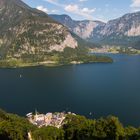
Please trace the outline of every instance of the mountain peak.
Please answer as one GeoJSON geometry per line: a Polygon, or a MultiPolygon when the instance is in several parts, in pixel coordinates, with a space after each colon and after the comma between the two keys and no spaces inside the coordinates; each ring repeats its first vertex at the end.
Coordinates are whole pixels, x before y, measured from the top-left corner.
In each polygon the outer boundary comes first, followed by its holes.
{"type": "Polygon", "coordinates": [[[92,34],[93,30],[98,26],[100,26],[104,24],[104,23],[100,21],[84,20],[79,21],[73,20],[70,16],[66,15],[48,15],[52,18],[64,25],[70,29],[68,30],[70,30],[82,38],[85,39],[89,38],[92,34]]]}

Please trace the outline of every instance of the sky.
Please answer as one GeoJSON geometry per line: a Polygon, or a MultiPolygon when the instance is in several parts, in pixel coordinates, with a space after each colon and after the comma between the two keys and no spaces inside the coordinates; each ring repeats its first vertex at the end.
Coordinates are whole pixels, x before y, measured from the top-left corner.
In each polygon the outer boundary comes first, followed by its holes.
{"type": "Polygon", "coordinates": [[[34,8],[36,8],[45,12],[49,14],[57,14],[61,15],[62,14],[66,14],[72,17],[73,19],[78,20],[86,20],[84,19],[93,20],[100,20],[106,22],[109,20],[111,20],[119,17],[127,13],[136,12],[136,11],[140,11],[140,0],[23,0],[25,3],[34,8]]]}

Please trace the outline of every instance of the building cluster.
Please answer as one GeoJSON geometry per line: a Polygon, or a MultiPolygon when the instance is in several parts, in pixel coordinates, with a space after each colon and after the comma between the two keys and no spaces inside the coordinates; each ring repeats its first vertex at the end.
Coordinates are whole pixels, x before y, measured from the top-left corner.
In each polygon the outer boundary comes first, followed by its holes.
{"type": "Polygon", "coordinates": [[[125,48],[127,47],[114,46],[112,45],[113,46],[107,45],[103,45],[105,46],[95,48],[91,48],[90,51],[92,53],[111,53],[111,54],[126,53],[126,54],[129,53],[136,54],[140,54],[140,50],[130,47],[125,48]]]}
{"type": "Polygon", "coordinates": [[[97,48],[93,48],[89,50],[93,53],[111,53],[116,54],[120,52],[117,50],[120,50],[120,47],[114,46],[109,46],[105,45],[107,46],[103,46],[100,48],[101,47],[97,48]]]}
{"type": "MultiPolygon", "coordinates": [[[[35,116],[33,113],[29,113],[26,115],[29,121],[33,124],[39,127],[39,128],[45,126],[51,126],[59,128],[64,124],[64,120],[65,120],[67,114],[62,112],[63,113],[51,113],[43,114],[35,113],[35,116]]],[[[74,114],[70,112],[69,112],[68,114],[74,114]]]]}

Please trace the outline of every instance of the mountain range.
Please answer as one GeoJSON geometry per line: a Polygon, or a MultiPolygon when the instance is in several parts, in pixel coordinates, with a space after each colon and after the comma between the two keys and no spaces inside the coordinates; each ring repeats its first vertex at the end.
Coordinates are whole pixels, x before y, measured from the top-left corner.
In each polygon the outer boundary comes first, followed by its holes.
{"type": "Polygon", "coordinates": [[[88,41],[96,43],[112,45],[131,46],[131,45],[138,44],[140,39],[140,12],[134,12],[136,13],[132,13],[126,14],[123,16],[119,18],[112,20],[111,20],[106,23],[99,21],[86,20],[80,21],[73,20],[72,18],[67,15],[48,15],[57,21],[68,27],[70,31],[74,32],[76,34],[80,37],[88,41]]]}
{"type": "Polygon", "coordinates": [[[11,66],[20,65],[24,62],[29,63],[35,62],[38,66],[38,62],[48,63],[67,63],[100,62],[112,62],[112,60],[108,58],[102,58],[92,57],[87,55],[87,47],[98,47],[102,45],[114,45],[134,47],[140,49],[140,12],[132,13],[127,14],[121,17],[107,22],[87,20],[79,21],[74,20],[67,15],[50,15],[34,8],[32,8],[27,5],[21,0],[0,0],[0,62],[0,66],[5,64],[9,65],[13,59],[11,66]]]}
{"type": "Polygon", "coordinates": [[[39,10],[30,7],[20,0],[0,0],[0,67],[18,67],[42,65],[49,65],[49,66],[69,64],[95,62],[112,62],[112,59],[107,57],[99,57],[89,56],[87,52],[87,47],[89,46],[93,47],[95,45],[86,41],[81,38],[62,24],[56,21],[49,16],[45,13],[39,10]]]}

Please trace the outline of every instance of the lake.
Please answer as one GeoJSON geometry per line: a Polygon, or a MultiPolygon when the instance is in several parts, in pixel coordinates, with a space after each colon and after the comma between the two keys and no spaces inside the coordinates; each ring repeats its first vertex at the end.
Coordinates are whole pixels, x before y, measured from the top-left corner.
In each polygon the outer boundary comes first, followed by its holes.
{"type": "Polygon", "coordinates": [[[33,67],[29,68],[9,69],[0,69],[0,108],[1,108],[9,112],[16,113],[25,117],[26,113],[34,111],[36,108],[39,112],[48,113],[46,112],[66,111],[70,111],[91,118],[98,118],[102,116],[114,115],[119,117],[120,121],[126,125],[131,124],[129,125],[140,126],[140,56],[136,56],[124,55],[116,54],[118,55],[109,55],[114,59],[114,63],[102,64],[104,63],[86,64],[69,66],[53,67],[49,68],[45,67],[33,67]]]}

